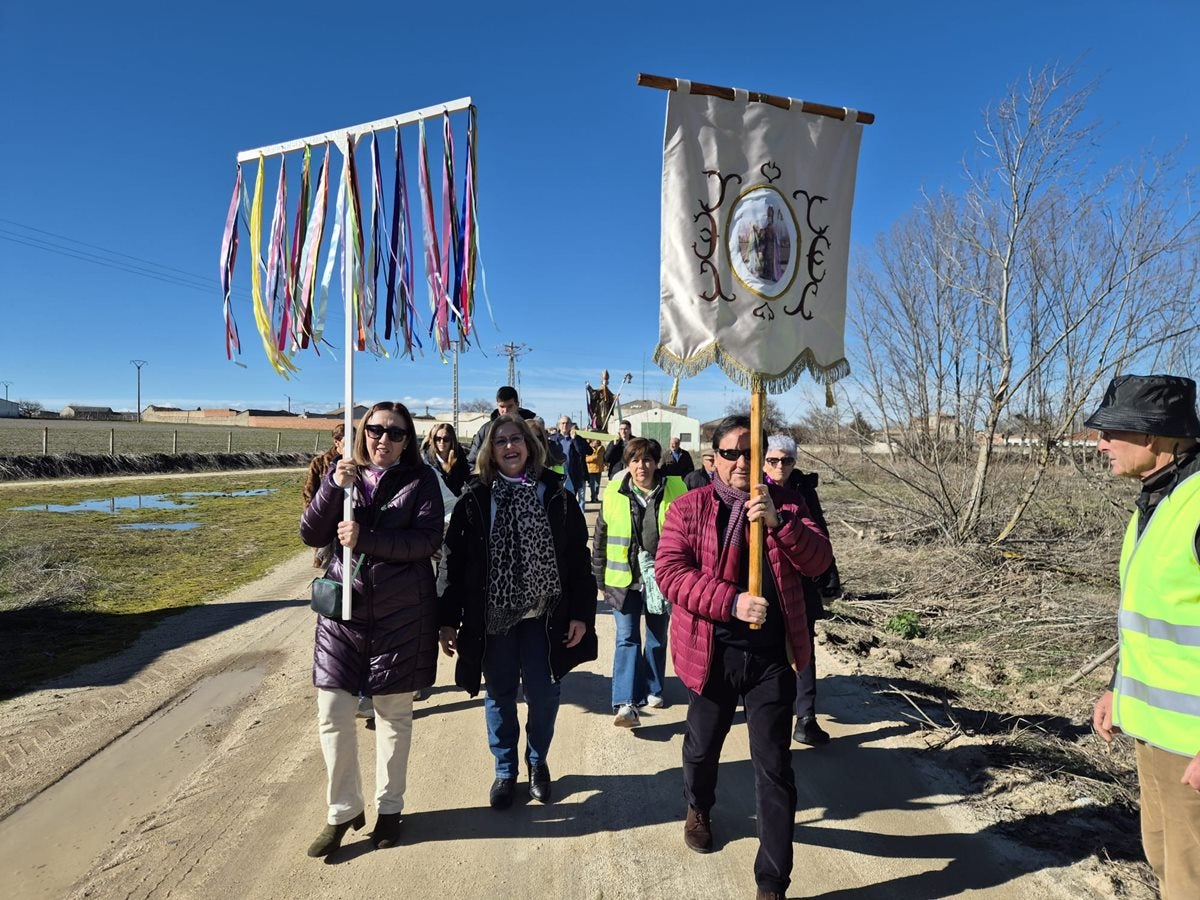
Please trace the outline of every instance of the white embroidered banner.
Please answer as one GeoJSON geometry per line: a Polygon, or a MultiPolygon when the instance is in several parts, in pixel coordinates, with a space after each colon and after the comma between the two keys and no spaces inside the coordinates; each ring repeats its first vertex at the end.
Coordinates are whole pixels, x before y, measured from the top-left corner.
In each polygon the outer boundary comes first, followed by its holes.
{"type": "Polygon", "coordinates": [[[762,102],[748,102],[744,90],[733,100],[689,94],[690,83],[681,81],[677,90],[669,93],[664,148],[662,205],[660,339],[654,359],[667,373],[690,376],[716,362],[733,380],[751,389],[758,384],[775,393],[789,388],[806,369],[827,385],[850,372],[844,353],[846,286],[852,203],[862,126],[855,122],[853,109],[845,121],[799,111],[798,100],[789,111],[762,102]]]}

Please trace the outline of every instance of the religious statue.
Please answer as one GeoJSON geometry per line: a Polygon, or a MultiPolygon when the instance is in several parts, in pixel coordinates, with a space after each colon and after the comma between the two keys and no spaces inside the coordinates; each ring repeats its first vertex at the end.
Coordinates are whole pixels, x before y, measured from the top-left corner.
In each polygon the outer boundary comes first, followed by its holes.
{"type": "Polygon", "coordinates": [[[613,408],[615,398],[608,386],[609,372],[605,369],[602,373],[601,387],[593,388],[590,382],[586,382],[587,404],[590,429],[594,431],[603,431],[613,408]]]}

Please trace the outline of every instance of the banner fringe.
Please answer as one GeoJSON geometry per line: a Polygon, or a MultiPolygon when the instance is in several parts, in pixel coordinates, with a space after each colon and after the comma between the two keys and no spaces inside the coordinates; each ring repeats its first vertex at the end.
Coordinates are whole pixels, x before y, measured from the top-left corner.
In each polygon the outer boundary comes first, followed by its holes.
{"type": "Polygon", "coordinates": [[[714,342],[692,356],[684,358],[677,355],[660,342],[653,351],[653,361],[667,374],[684,378],[694,377],[714,363],[719,366],[732,381],[750,391],[761,388],[770,393],[783,393],[796,385],[804,372],[808,372],[817,382],[829,386],[850,374],[850,364],[844,357],[827,366],[820,366],[811,349],[805,348],[785,370],[776,374],[767,374],[751,371],[722,349],[719,343],[714,342]]]}

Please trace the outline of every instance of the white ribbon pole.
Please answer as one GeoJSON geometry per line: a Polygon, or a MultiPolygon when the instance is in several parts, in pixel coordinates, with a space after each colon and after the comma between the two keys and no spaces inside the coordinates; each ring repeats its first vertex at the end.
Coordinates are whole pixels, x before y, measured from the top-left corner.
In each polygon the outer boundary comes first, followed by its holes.
{"type": "MultiPolygon", "coordinates": [[[[344,338],[344,441],[345,457],[353,458],[354,433],[353,412],[353,361],[355,349],[354,335],[353,284],[354,265],[351,235],[344,229],[349,223],[348,209],[352,200],[351,193],[348,189],[344,191],[343,209],[339,211],[344,223],[343,258],[344,338]]],[[[342,607],[342,621],[350,621],[352,614],[352,548],[343,546],[342,607]]],[[[345,489],[343,521],[354,521],[354,483],[345,489]]],[[[349,148],[355,137],[347,132],[340,146],[345,158],[349,160],[349,148]]],[[[350,178],[348,165],[345,170],[345,177],[350,178]]]]}

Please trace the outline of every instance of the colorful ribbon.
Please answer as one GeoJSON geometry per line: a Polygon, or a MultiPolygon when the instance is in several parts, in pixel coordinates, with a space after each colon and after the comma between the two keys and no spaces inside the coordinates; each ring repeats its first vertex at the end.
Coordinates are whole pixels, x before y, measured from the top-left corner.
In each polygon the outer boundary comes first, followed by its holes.
{"type": "Polygon", "coordinates": [[[419,151],[420,173],[419,183],[422,206],[423,234],[426,278],[429,289],[432,318],[430,329],[435,336],[438,349],[443,352],[449,348],[448,325],[448,309],[449,301],[441,274],[442,268],[437,241],[431,193],[424,119],[419,124],[419,151]]]}
{"type": "Polygon", "coordinates": [[[223,301],[223,312],[227,358],[232,360],[234,353],[241,354],[240,340],[232,308],[231,299],[232,280],[236,260],[239,238],[237,222],[239,201],[242,190],[242,171],[239,163],[234,188],[227,215],[221,248],[220,273],[223,301]]]}

